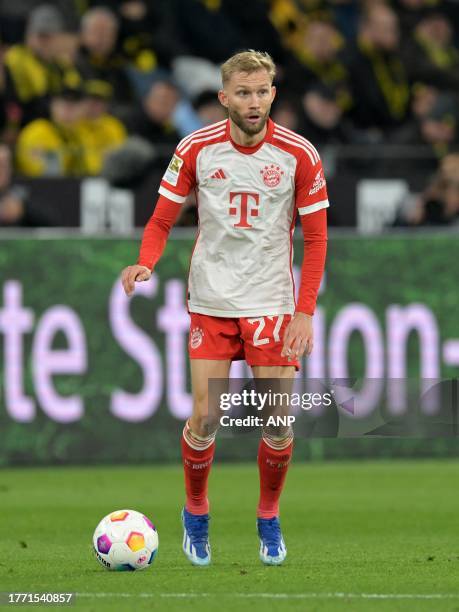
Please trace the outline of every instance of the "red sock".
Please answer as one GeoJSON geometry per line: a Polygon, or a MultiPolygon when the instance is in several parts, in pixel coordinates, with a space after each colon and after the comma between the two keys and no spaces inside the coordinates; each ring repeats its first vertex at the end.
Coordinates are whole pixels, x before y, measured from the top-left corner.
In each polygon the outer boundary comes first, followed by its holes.
{"type": "Polygon", "coordinates": [[[260,483],[260,496],[257,511],[257,517],[262,518],[271,518],[279,515],[279,501],[287,472],[293,449],[293,441],[291,440],[287,447],[279,450],[271,448],[262,437],[260,442],[258,454],[258,460],[260,483]]]}
{"type": "Polygon", "coordinates": [[[191,447],[183,435],[181,442],[185,481],[186,497],[186,509],[193,514],[207,514],[209,511],[209,502],[207,497],[208,485],[208,479],[215,450],[215,440],[208,447],[202,450],[197,450],[191,447]]]}

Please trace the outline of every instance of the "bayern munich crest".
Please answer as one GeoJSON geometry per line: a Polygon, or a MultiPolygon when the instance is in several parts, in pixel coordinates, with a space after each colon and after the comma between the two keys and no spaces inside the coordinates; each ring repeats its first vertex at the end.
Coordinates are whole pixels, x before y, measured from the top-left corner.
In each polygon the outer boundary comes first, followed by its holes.
{"type": "Polygon", "coordinates": [[[276,187],[280,183],[282,176],[284,172],[280,167],[274,164],[267,165],[259,172],[262,176],[264,184],[269,187],[276,187]]]}
{"type": "Polygon", "coordinates": [[[202,344],[204,333],[202,329],[200,328],[194,328],[191,330],[190,339],[190,345],[191,349],[196,349],[202,344]]]}

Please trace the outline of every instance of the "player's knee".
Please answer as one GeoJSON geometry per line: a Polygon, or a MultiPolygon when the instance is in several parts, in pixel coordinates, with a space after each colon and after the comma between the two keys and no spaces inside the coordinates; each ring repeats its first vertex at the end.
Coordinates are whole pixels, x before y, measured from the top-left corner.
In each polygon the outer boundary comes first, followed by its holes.
{"type": "Polygon", "coordinates": [[[210,415],[209,416],[208,410],[193,410],[193,414],[190,420],[190,425],[194,434],[202,437],[206,437],[210,436],[214,434],[218,428],[218,420],[210,415]]]}
{"type": "Polygon", "coordinates": [[[288,443],[293,439],[294,435],[292,427],[289,425],[273,425],[271,426],[265,425],[262,430],[262,435],[265,439],[269,440],[273,440],[277,443],[288,443]]]}

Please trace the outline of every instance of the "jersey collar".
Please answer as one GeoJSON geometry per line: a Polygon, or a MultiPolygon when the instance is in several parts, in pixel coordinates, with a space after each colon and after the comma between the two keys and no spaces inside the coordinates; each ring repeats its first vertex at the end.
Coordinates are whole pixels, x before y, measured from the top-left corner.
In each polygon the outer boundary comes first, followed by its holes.
{"type": "Polygon", "coordinates": [[[241,153],[248,155],[256,153],[263,145],[265,142],[269,142],[271,140],[274,128],[274,124],[272,120],[268,118],[267,126],[267,130],[265,136],[257,145],[253,146],[243,146],[236,143],[234,141],[231,137],[230,130],[230,120],[228,119],[227,123],[226,132],[226,136],[231,143],[234,148],[241,153]]]}

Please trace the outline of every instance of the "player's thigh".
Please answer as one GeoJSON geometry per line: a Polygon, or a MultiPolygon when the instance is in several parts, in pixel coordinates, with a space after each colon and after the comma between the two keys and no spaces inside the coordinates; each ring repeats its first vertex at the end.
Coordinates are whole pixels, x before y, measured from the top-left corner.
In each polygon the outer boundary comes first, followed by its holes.
{"type": "Polygon", "coordinates": [[[252,369],[255,379],[294,379],[296,370],[295,366],[269,366],[253,365],[252,369]]]}
{"type": "Polygon", "coordinates": [[[209,413],[213,414],[217,413],[219,408],[218,399],[218,393],[227,393],[228,385],[228,380],[231,363],[231,360],[190,359],[193,402],[193,415],[200,416],[207,416],[209,413]]]}
{"type": "Polygon", "coordinates": [[[190,426],[193,432],[198,435],[204,437],[212,434],[218,429],[220,412],[219,405],[219,397],[221,393],[226,393],[228,389],[228,377],[231,364],[231,360],[190,359],[193,402],[192,414],[190,420],[190,426]]]}
{"type": "Polygon", "coordinates": [[[257,391],[264,394],[268,398],[263,409],[264,431],[269,434],[277,436],[282,436],[287,435],[290,429],[283,418],[278,419],[278,417],[284,417],[290,414],[290,399],[293,388],[293,384],[296,370],[295,366],[252,366],[257,391]]]}
{"type": "Polygon", "coordinates": [[[290,398],[293,388],[293,384],[296,370],[295,366],[252,366],[255,383],[258,392],[264,394],[270,401],[266,403],[265,416],[274,415],[284,415],[289,414],[290,402],[290,398]]]}

